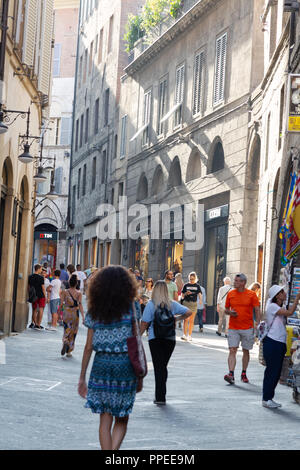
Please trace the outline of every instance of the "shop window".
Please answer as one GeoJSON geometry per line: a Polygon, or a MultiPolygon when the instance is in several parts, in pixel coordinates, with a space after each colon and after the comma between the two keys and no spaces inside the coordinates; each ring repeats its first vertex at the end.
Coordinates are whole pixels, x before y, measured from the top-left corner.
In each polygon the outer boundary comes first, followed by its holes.
{"type": "Polygon", "coordinates": [[[167,242],[166,240],[165,251],[165,270],[172,270],[175,274],[179,272],[183,273],[182,272],[182,264],[183,256],[184,242],[180,240],[168,240],[167,242]]]}

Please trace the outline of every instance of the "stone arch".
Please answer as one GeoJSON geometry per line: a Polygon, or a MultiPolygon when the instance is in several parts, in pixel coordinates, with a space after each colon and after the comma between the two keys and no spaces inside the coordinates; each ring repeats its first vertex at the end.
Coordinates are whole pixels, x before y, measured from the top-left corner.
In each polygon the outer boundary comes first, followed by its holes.
{"type": "Polygon", "coordinates": [[[152,183],[151,194],[153,196],[158,194],[161,192],[162,192],[164,185],[164,178],[163,171],[161,165],[158,165],[155,170],[153,177],[152,183]]]}
{"type": "Polygon", "coordinates": [[[29,204],[29,187],[28,180],[26,175],[24,175],[22,179],[20,184],[18,198],[19,196],[20,201],[24,203],[29,204]]]}
{"type": "Polygon", "coordinates": [[[182,184],[182,178],[180,162],[178,156],[176,156],[172,162],[169,175],[168,182],[168,187],[170,188],[174,187],[179,186],[182,184]]]}
{"type": "Polygon", "coordinates": [[[214,139],[214,140],[212,144],[211,149],[209,153],[209,157],[208,161],[209,161],[207,172],[207,174],[214,173],[223,169],[224,169],[225,165],[225,157],[223,145],[221,138],[219,136],[214,139]]]}
{"type": "Polygon", "coordinates": [[[145,173],[142,173],[139,180],[137,192],[137,198],[136,196],[137,201],[140,201],[146,199],[148,196],[148,181],[145,175],[145,173]]]}
{"type": "Polygon", "coordinates": [[[3,184],[8,187],[12,187],[13,185],[13,168],[12,163],[10,157],[6,157],[6,158],[4,161],[1,174],[2,180],[2,184],[3,184]]]}
{"type": "Polygon", "coordinates": [[[248,183],[257,184],[258,184],[259,180],[260,172],[261,150],[261,141],[260,137],[257,133],[254,138],[252,143],[248,160],[248,183]]]}
{"type": "Polygon", "coordinates": [[[186,178],[186,183],[187,183],[193,180],[201,177],[201,155],[198,149],[198,148],[195,147],[192,151],[189,158],[187,167],[186,178]]]}
{"type": "Polygon", "coordinates": [[[65,228],[65,221],[59,208],[55,201],[51,201],[47,200],[47,201],[39,211],[37,212],[35,226],[36,226],[42,223],[50,223],[58,228],[65,228]]]}

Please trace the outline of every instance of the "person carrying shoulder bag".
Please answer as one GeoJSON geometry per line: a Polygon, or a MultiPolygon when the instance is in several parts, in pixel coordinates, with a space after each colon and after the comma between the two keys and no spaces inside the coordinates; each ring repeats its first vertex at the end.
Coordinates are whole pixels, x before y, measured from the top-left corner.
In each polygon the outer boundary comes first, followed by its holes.
{"type": "Polygon", "coordinates": [[[263,354],[266,364],[263,382],[263,393],[262,406],[275,409],[281,407],[282,405],[274,401],[275,389],[278,383],[280,377],[283,361],[287,350],[286,345],[287,334],[286,331],[286,319],[294,313],[298,305],[300,298],[300,291],[299,291],[293,304],[288,310],[283,306],[286,299],[287,295],[282,286],[274,285],[269,289],[269,298],[266,307],[266,320],[269,328],[266,336],[263,340],[263,354]]]}

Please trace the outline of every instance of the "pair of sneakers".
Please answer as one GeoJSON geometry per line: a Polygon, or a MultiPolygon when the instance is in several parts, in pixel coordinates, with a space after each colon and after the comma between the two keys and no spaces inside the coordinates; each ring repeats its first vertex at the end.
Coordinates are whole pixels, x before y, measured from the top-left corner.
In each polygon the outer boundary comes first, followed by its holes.
{"type": "Polygon", "coordinates": [[[187,341],[192,341],[192,338],[189,334],[187,337],[184,333],[181,338],[182,340],[187,341]]]}
{"type": "MultiPolygon", "coordinates": [[[[231,384],[234,384],[235,382],[234,375],[230,372],[224,376],[224,380],[231,384]]],[[[242,372],[241,377],[241,381],[245,383],[249,383],[249,378],[248,380],[247,376],[245,372],[242,372]]]]}

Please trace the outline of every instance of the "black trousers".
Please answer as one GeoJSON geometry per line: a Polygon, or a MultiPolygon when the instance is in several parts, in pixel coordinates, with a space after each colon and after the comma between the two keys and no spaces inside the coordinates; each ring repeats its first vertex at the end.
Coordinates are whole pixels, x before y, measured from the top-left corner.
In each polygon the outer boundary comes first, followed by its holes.
{"type": "Polygon", "coordinates": [[[272,339],[267,336],[263,341],[263,353],[266,363],[266,367],[264,375],[263,386],[263,400],[265,401],[272,400],[274,396],[276,387],[280,378],[282,366],[285,354],[287,349],[286,344],[272,339]]]}
{"type": "Polygon", "coordinates": [[[176,342],[172,340],[158,339],[153,339],[149,341],[149,346],[152,358],[154,368],[155,382],[155,400],[160,401],[166,401],[166,384],[168,376],[168,372],[167,367],[169,361],[175,347],[176,342]]]}

